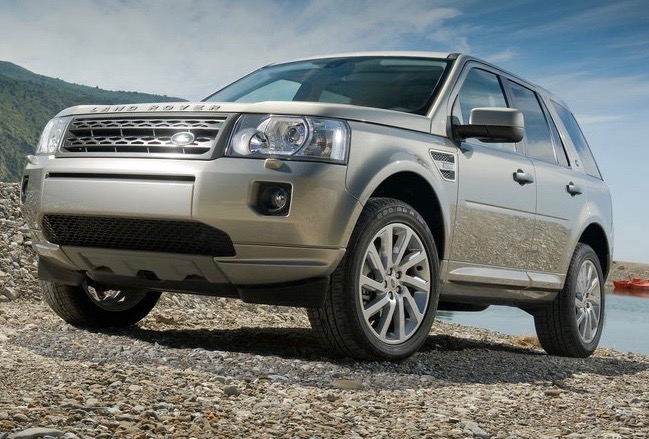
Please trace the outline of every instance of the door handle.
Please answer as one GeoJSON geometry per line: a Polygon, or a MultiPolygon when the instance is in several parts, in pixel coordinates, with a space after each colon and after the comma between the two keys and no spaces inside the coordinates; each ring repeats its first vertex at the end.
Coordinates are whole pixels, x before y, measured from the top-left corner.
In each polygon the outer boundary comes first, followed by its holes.
{"type": "Polygon", "coordinates": [[[517,171],[513,173],[513,179],[519,183],[521,185],[523,185],[533,183],[534,179],[532,175],[523,171],[522,169],[518,169],[517,171]]]}
{"type": "Polygon", "coordinates": [[[578,195],[582,194],[582,191],[579,186],[576,185],[572,182],[570,182],[566,187],[567,192],[572,196],[578,195]]]}

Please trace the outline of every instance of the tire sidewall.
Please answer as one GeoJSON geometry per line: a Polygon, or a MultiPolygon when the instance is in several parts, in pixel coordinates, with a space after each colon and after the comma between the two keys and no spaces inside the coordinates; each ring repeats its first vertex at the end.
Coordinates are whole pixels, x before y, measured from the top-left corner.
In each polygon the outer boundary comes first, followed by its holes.
{"type": "Polygon", "coordinates": [[[421,216],[411,207],[404,203],[395,201],[379,210],[374,221],[359,225],[360,229],[353,234],[345,276],[346,282],[347,297],[353,302],[350,307],[354,312],[357,329],[379,357],[397,359],[404,358],[410,355],[420,347],[426,339],[434,320],[439,298],[439,265],[436,247],[431,232],[421,216]],[[364,256],[376,233],[391,223],[403,223],[412,228],[424,245],[427,254],[431,281],[431,287],[428,304],[425,312],[425,316],[415,334],[405,342],[398,344],[389,344],[377,339],[371,330],[365,325],[362,309],[362,304],[358,293],[360,280],[359,275],[364,263],[364,256]]]}

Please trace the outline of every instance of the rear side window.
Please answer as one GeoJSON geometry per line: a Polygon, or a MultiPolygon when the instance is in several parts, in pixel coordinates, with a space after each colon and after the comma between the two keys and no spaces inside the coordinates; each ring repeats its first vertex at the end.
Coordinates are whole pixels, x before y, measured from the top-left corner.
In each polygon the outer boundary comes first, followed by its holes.
{"type": "Polygon", "coordinates": [[[527,155],[529,157],[556,164],[557,160],[546,119],[535,92],[514,82],[508,81],[512,95],[512,106],[522,112],[524,117],[525,131],[524,143],[527,155]]]}
{"type": "Polygon", "coordinates": [[[599,179],[602,179],[601,175],[591,151],[585,138],[576,120],[570,111],[561,105],[553,101],[552,103],[568,133],[569,137],[576,149],[580,158],[585,171],[588,174],[599,179]]]}

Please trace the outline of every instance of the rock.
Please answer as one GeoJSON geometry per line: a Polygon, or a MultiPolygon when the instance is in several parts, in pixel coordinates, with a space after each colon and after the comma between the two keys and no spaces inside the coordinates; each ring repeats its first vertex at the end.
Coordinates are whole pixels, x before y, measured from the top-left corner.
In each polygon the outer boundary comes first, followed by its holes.
{"type": "Polygon", "coordinates": [[[2,294],[10,300],[13,300],[17,298],[17,295],[12,288],[6,287],[5,286],[2,290],[2,294]]]}
{"type": "Polygon", "coordinates": [[[29,422],[29,417],[21,413],[19,413],[13,415],[13,420],[17,421],[18,422],[29,422]]]}
{"type": "Polygon", "coordinates": [[[8,436],[8,439],[35,439],[47,437],[56,438],[63,436],[65,432],[55,429],[49,428],[44,428],[39,427],[35,428],[29,428],[16,433],[14,433],[8,436]]]}
{"type": "Polygon", "coordinates": [[[239,396],[241,393],[240,389],[236,386],[226,386],[223,388],[223,392],[227,397],[234,396],[239,396]]]}
{"type": "Polygon", "coordinates": [[[12,241],[15,243],[19,245],[23,244],[24,240],[22,233],[17,233],[13,236],[12,241]]]}
{"type": "Polygon", "coordinates": [[[459,423],[461,427],[464,423],[463,433],[471,434],[475,437],[483,439],[489,439],[491,436],[486,431],[479,427],[478,423],[471,421],[464,421],[463,423],[459,423]]]}
{"type": "Polygon", "coordinates": [[[557,389],[551,389],[544,391],[544,395],[551,397],[557,397],[561,395],[561,390],[557,389]]]}

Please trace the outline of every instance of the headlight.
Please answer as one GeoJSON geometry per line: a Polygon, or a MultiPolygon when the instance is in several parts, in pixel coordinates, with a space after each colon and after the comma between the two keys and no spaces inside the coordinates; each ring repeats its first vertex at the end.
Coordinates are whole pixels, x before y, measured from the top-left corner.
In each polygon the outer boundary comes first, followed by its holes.
{"type": "Polygon", "coordinates": [[[226,152],[227,156],[259,158],[275,157],[295,160],[322,161],[345,164],[347,159],[349,140],[349,128],[343,120],[309,117],[284,116],[264,115],[244,115],[237,121],[226,152]]]}
{"type": "Polygon", "coordinates": [[[55,118],[49,121],[43,130],[36,148],[36,155],[45,155],[54,154],[65,132],[67,126],[72,117],[64,117],[60,118],[55,118]]]}

